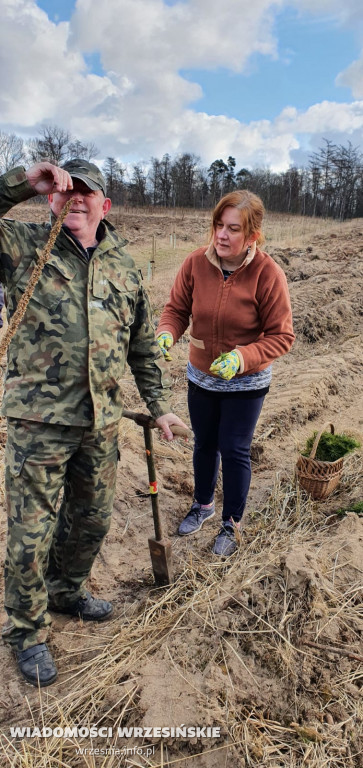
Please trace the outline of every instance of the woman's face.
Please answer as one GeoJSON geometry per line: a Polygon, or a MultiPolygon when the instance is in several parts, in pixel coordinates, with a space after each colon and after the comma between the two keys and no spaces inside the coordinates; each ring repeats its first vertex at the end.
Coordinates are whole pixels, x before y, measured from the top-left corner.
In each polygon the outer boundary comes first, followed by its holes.
{"type": "Polygon", "coordinates": [[[232,206],[228,206],[223,211],[220,218],[216,221],[214,229],[214,246],[218,257],[232,266],[241,264],[249,246],[257,239],[258,234],[246,238],[243,229],[240,210],[232,206]]]}

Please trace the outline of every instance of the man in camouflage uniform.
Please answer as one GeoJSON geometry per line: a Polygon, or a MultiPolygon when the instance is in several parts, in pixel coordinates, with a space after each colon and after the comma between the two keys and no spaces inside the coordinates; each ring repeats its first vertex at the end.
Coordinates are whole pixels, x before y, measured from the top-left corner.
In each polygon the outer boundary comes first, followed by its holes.
{"type": "MultiPolygon", "coordinates": [[[[122,414],[122,399],[119,381],[128,362],[144,401],[168,440],[173,438],[169,425],[183,423],[168,410],[169,386],[162,373],[163,360],[154,336],[149,304],[134,263],[123,249],[125,242],[105,219],[110,207],[104,178],[97,166],[82,160],[72,160],[60,168],[44,161],[27,170],[16,168],[0,178],[0,214],[5,214],[12,206],[40,194],[48,194],[52,221],[58,216],[69,196],[74,200],[27,308],[25,315],[10,344],[2,413],[8,417],[8,439],[6,449],[6,494],[8,518],[8,543],[5,567],[5,605],[9,619],[2,636],[14,648],[21,673],[31,684],[50,685],[58,674],[45,640],[51,620],[47,609],[98,621],[109,618],[113,606],[107,601],[93,598],[84,588],[94,560],[109,527],[116,479],[118,422],[122,414]],[[60,510],[56,514],[57,498],[64,491],[60,510]]],[[[51,224],[29,224],[3,218],[0,223],[0,280],[6,288],[9,320],[25,290],[37,259],[48,240],[51,224]]]]}

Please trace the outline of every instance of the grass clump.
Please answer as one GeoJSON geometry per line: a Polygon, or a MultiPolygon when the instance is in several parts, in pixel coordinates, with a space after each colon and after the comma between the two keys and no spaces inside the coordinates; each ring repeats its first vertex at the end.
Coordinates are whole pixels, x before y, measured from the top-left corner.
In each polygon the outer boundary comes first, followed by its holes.
{"type": "Polygon", "coordinates": [[[345,517],[347,513],[352,512],[358,515],[358,517],[363,517],[363,500],[362,502],[358,502],[350,505],[348,507],[337,509],[336,515],[339,517],[345,517]]]}
{"type": "MultiPolygon", "coordinates": [[[[334,462],[348,453],[360,448],[360,444],[353,438],[344,434],[332,434],[328,432],[323,432],[319,441],[315,457],[317,460],[334,462]]],[[[303,456],[309,457],[312,449],[313,444],[317,434],[315,431],[312,436],[308,438],[305,449],[302,453],[303,456]]]]}

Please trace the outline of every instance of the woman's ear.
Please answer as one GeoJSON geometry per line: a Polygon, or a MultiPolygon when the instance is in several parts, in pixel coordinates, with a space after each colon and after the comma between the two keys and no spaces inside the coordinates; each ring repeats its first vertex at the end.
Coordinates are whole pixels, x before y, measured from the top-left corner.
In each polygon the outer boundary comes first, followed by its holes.
{"type": "Polygon", "coordinates": [[[252,233],[248,239],[248,245],[251,245],[259,239],[261,233],[258,231],[253,233],[252,233]]]}

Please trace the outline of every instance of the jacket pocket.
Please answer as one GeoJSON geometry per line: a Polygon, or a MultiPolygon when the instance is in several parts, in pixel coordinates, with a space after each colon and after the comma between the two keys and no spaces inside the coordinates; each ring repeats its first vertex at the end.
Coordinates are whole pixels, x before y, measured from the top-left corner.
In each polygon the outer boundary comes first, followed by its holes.
{"type": "Polygon", "coordinates": [[[93,297],[98,300],[102,299],[102,308],[112,316],[123,326],[129,327],[134,322],[139,285],[137,280],[132,273],[125,271],[120,273],[115,270],[102,268],[95,263],[93,275],[92,288],[93,297]]]}
{"type": "Polygon", "coordinates": [[[197,339],[191,336],[190,337],[190,342],[196,347],[200,349],[205,349],[205,343],[203,340],[197,339]]]}
{"type": "Polygon", "coordinates": [[[105,265],[98,262],[94,262],[93,267],[92,290],[93,294],[96,298],[107,299],[109,293],[115,289],[117,293],[129,293],[135,297],[138,291],[139,285],[138,281],[135,275],[130,271],[124,270],[122,273],[115,269],[105,267],[105,265]]]}
{"type": "MultiPolygon", "coordinates": [[[[66,295],[70,281],[74,278],[76,272],[62,262],[52,253],[43,269],[30,300],[36,302],[51,311],[54,310],[66,295]]],[[[15,287],[19,292],[24,293],[28,285],[38,260],[33,260],[26,271],[21,276],[17,282],[15,287]]],[[[42,252],[38,247],[36,250],[38,258],[42,252]]]]}

